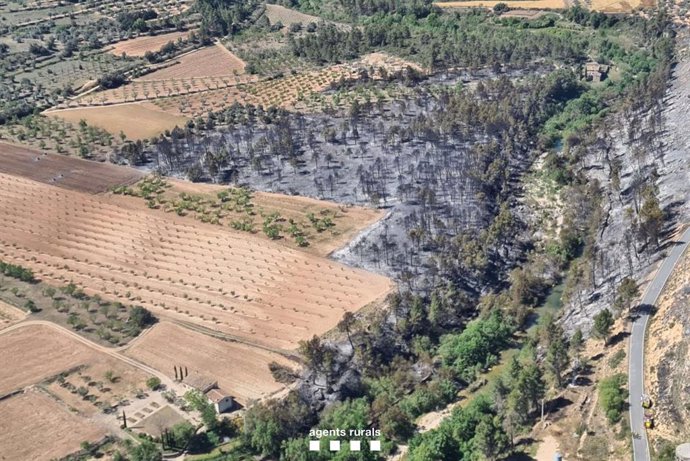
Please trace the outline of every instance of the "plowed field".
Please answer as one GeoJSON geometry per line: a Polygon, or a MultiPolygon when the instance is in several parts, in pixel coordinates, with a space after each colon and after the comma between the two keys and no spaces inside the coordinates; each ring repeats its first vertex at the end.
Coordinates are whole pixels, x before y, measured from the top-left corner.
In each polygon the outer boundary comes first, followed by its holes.
{"type": "Polygon", "coordinates": [[[0,378],[0,396],[15,390],[38,382],[72,368],[89,363],[97,357],[98,353],[66,335],[46,326],[26,326],[0,335],[0,366],[4,371],[0,378]]]}
{"type": "Polygon", "coordinates": [[[161,322],[125,353],[126,354],[174,378],[174,366],[188,367],[189,374],[198,373],[214,378],[223,391],[230,394],[244,406],[249,400],[259,399],[283,388],[282,384],[275,382],[267,365],[273,361],[295,368],[295,364],[278,354],[242,344],[209,337],[201,333],[166,322],[161,322]]]}
{"type": "Polygon", "coordinates": [[[174,32],[172,33],[164,34],[153,36],[143,36],[132,39],[119,42],[115,44],[109,52],[118,56],[124,53],[128,56],[137,57],[143,57],[147,51],[155,52],[159,51],[161,47],[169,42],[174,42],[181,38],[186,38],[189,32],[174,32]]]}
{"type": "Polygon", "coordinates": [[[245,63],[225,48],[220,44],[216,44],[190,53],[177,59],[178,63],[143,76],[137,80],[162,80],[195,77],[218,77],[244,73],[245,63]]]}
{"type": "Polygon", "coordinates": [[[95,442],[101,439],[105,434],[104,430],[91,422],[71,413],[64,407],[45,395],[36,391],[29,392],[0,401],[0,450],[3,460],[18,460],[45,461],[61,458],[80,450],[80,443],[84,441],[95,442]]]}
{"type": "Polygon", "coordinates": [[[89,292],[128,304],[142,305],[160,316],[190,322],[225,333],[247,343],[282,349],[294,349],[299,341],[332,329],[346,311],[354,311],[381,298],[393,286],[387,278],[347,267],[321,257],[290,249],[247,233],[187,220],[158,210],[149,210],[138,202],[126,201],[127,197],[93,196],[61,189],[0,173],[0,259],[33,269],[43,281],[59,285],[72,281],[89,292]]]}
{"type": "Polygon", "coordinates": [[[117,185],[132,183],[141,178],[143,174],[131,168],[125,168],[110,164],[94,162],[61,155],[48,154],[35,150],[4,143],[0,143],[0,173],[25,177],[43,183],[92,194],[104,192],[117,185]]]}
{"type": "Polygon", "coordinates": [[[116,135],[122,131],[129,139],[143,139],[156,136],[167,129],[171,129],[177,126],[183,127],[188,119],[184,117],[172,115],[159,110],[154,104],[144,102],[103,106],[84,107],[72,109],[51,110],[44,115],[61,118],[69,122],[76,123],[83,119],[90,125],[96,126],[116,135]]]}

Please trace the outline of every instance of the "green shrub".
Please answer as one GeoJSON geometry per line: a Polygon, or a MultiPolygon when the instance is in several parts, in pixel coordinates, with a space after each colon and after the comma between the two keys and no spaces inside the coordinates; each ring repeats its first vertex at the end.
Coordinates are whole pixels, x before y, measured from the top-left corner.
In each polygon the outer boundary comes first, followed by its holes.
{"type": "Polygon", "coordinates": [[[625,398],[627,393],[624,387],[627,377],[625,374],[620,373],[601,380],[599,384],[599,401],[610,423],[615,423],[619,421],[626,406],[625,398]]]}
{"type": "Polygon", "coordinates": [[[161,384],[161,380],[157,377],[150,377],[146,382],[147,387],[152,390],[156,390],[160,388],[161,384]]]}

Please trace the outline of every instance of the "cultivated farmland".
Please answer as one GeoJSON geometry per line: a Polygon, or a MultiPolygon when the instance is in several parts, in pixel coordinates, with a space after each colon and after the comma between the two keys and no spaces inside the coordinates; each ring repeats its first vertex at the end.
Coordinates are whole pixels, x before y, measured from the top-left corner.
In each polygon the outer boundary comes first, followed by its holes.
{"type": "Polygon", "coordinates": [[[218,111],[228,107],[235,103],[261,105],[265,107],[273,106],[287,108],[293,108],[309,94],[326,90],[330,85],[340,80],[355,79],[359,74],[360,65],[355,64],[348,65],[336,65],[317,70],[270,80],[264,80],[244,85],[163,99],[155,102],[159,107],[171,113],[194,117],[206,114],[209,110],[218,111]]]}
{"type": "Polygon", "coordinates": [[[122,132],[130,139],[143,139],[156,136],[167,129],[171,129],[177,126],[184,126],[188,119],[186,117],[163,112],[154,105],[149,103],[131,103],[102,107],[88,107],[49,111],[44,114],[53,117],[57,117],[72,123],[77,123],[83,119],[89,124],[106,130],[115,134],[122,132]]]}
{"type": "Polygon", "coordinates": [[[288,248],[246,233],[208,224],[199,223],[158,210],[149,210],[139,201],[129,197],[93,196],[60,189],[13,176],[0,175],[0,212],[6,217],[0,235],[0,259],[33,269],[42,280],[59,285],[73,282],[90,294],[97,293],[108,299],[146,307],[158,315],[219,331],[245,342],[275,348],[294,349],[299,341],[333,328],[345,312],[357,310],[379,299],[389,291],[391,283],[388,279],[288,248]]]}
{"type": "Polygon", "coordinates": [[[278,354],[242,344],[213,338],[201,333],[166,322],[161,322],[128,350],[126,354],[174,378],[173,366],[188,367],[190,373],[199,373],[216,379],[220,388],[231,395],[244,406],[249,400],[262,398],[284,388],[281,384],[275,382],[268,368],[268,364],[275,361],[285,366],[296,368],[296,364],[278,354]]]}
{"type": "Polygon", "coordinates": [[[401,71],[408,67],[424,72],[419,65],[382,53],[371,53],[354,62],[329,66],[321,69],[292,74],[278,78],[260,80],[258,76],[244,73],[244,63],[219,43],[178,58],[179,63],[164,67],[118,88],[88,94],[78,99],[69,101],[45,113],[75,123],[84,118],[89,125],[97,126],[116,134],[121,131],[131,139],[141,139],[157,135],[165,130],[184,125],[188,119],[205,115],[210,111],[222,110],[236,103],[279,107],[309,111],[320,110],[322,105],[311,96],[327,90],[333,84],[342,80],[357,80],[365,69],[373,79],[381,78],[381,68],[389,73],[401,71]],[[143,123],[132,124],[133,118],[143,123]]]}
{"type": "Polygon", "coordinates": [[[140,81],[147,80],[164,80],[197,77],[219,77],[236,75],[244,73],[244,62],[238,58],[224,47],[221,43],[194,51],[179,58],[176,58],[177,63],[151,73],[139,78],[140,81]]]}
{"type": "Polygon", "coordinates": [[[124,53],[128,56],[139,57],[143,57],[148,52],[155,52],[161,49],[161,47],[169,42],[174,42],[180,39],[184,39],[188,36],[189,32],[174,32],[170,33],[151,36],[142,36],[132,39],[119,42],[115,44],[108,51],[113,54],[118,56],[124,53]]]}
{"type": "Polygon", "coordinates": [[[66,108],[96,106],[109,106],[115,104],[140,101],[152,101],[167,97],[190,94],[232,87],[245,83],[256,81],[257,77],[244,74],[220,77],[199,77],[174,78],[159,80],[137,80],[118,88],[88,94],[76,100],[71,100],[59,107],[66,108]]]}
{"type": "Polygon", "coordinates": [[[4,328],[13,324],[23,319],[26,315],[26,313],[15,307],[1,301],[0,302],[0,329],[4,328]]]}
{"type": "MultiPolygon", "coordinates": [[[[320,256],[327,256],[333,251],[346,245],[362,229],[376,222],[384,216],[383,212],[369,208],[342,205],[332,202],[305,197],[263,192],[245,192],[243,204],[220,201],[219,194],[238,193],[238,189],[225,186],[190,182],[167,178],[157,180],[161,185],[156,194],[155,203],[163,203],[162,208],[169,211],[179,208],[183,202],[187,202],[197,210],[184,210],[185,215],[206,222],[213,222],[221,225],[230,226],[238,220],[254,229],[260,229],[265,216],[277,214],[276,220],[284,227],[281,238],[274,241],[294,248],[298,246],[290,236],[287,223],[293,223],[308,244],[302,246],[301,249],[320,256]],[[331,219],[331,225],[321,226],[324,217],[331,219]],[[225,209],[219,209],[220,205],[225,205],[225,209]],[[315,218],[318,222],[312,222],[315,218]]],[[[157,179],[147,178],[130,189],[138,193],[157,179]]]]}
{"type": "Polygon", "coordinates": [[[280,5],[272,4],[266,4],[266,16],[272,25],[279,22],[286,26],[295,23],[303,24],[316,23],[322,20],[321,18],[303,13],[280,5]]]}
{"type": "Polygon", "coordinates": [[[136,170],[105,163],[92,162],[62,155],[47,154],[40,151],[4,143],[0,143],[0,173],[28,178],[34,181],[82,192],[94,194],[104,192],[115,186],[134,182],[141,178],[142,174],[136,170]]]}
{"type": "Polygon", "coordinates": [[[15,330],[5,332],[0,335],[0,365],[5,372],[0,377],[0,396],[26,386],[37,383],[49,377],[69,369],[89,363],[97,358],[98,353],[90,348],[65,334],[61,333],[50,327],[41,325],[19,326],[15,330]]]}
{"type": "Polygon", "coordinates": [[[541,9],[562,9],[567,8],[567,0],[511,0],[507,1],[503,0],[469,0],[465,1],[437,2],[434,5],[441,8],[466,8],[479,7],[492,8],[499,3],[505,3],[512,8],[541,9]]]}
{"type": "Polygon", "coordinates": [[[326,91],[334,84],[341,81],[355,81],[360,78],[361,71],[367,71],[374,80],[380,78],[382,69],[389,73],[400,71],[408,67],[423,71],[421,67],[413,63],[382,53],[372,53],[350,63],[334,65],[319,69],[285,76],[280,78],[263,80],[233,87],[164,99],[156,102],[158,106],[168,111],[193,117],[205,114],[210,110],[217,111],[224,109],[235,103],[261,105],[265,107],[275,106],[290,109],[296,109],[308,112],[319,111],[321,107],[308,105],[309,96],[326,91]]]}
{"type": "Polygon", "coordinates": [[[97,442],[107,434],[102,428],[70,412],[66,408],[47,396],[37,391],[28,392],[0,401],[0,452],[2,452],[2,459],[44,461],[61,458],[79,450],[81,441],[97,442]]]}

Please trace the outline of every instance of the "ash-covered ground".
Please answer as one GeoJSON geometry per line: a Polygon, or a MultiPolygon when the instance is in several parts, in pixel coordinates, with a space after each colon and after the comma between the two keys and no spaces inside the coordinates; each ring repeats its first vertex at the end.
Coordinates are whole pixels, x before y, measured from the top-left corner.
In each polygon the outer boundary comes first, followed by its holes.
{"type": "MultiPolygon", "coordinates": [[[[155,145],[147,154],[150,161],[146,166],[168,175],[198,175],[197,179],[247,186],[258,190],[308,196],[349,204],[381,207],[388,211],[386,218],[369,229],[344,248],[332,254],[338,260],[390,276],[416,290],[434,285],[434,265],[430,261],[440,239],[446,239],[484,227],[496,209],[486,198],[486,163],[503,156],[507,143],[502,119],[487,124],[480,113],[482,100],[493,96],[460,89],[460,78],[444,77],[445,87],[418,87],[415,97],[390,103],[361,104],[342,113],[322,115],[289,114],[269,116],[248,116],[239,112],[228,125],[225,119],[209,130],[172,137],[155,145]],[[448,111],[463,112],[450,117],[448,111]],[[453,92],[467,95],[458,99],[453,92]]],[[[516,153],[511,152],[510,162],[524,162],[529,145],[525,143],[516,153]]]]}
{"type": "MultiPolygon", "coordinates": [[[[595,315],[605,308],[611,308],[620,282],[626,275],[641,280],[656,267],[656,262],[665,256],[665,248],[672,243],[674,232],[678,227],[690,222],[690,95],[690,57],[685,50],[672,73],[671,83],[661,111],[648,111],[636,118],[624,113],[604,127],[612,141],[610,152],[606,153],[604,148],[591,150],[582,160],[582,167],[591,181],[598,181],[604,193],[603,206],[605,214],[599,234],[596,264],[592,269],[594,283],[581,288],[565,308],[562,320],[565,328],[571,332],[579,328],[588,331],[595,315]],[[667,225],[664,238],[658,248],[641,248],[639,244],[635,244],[629,210],[640,206],[635,200],[636,190],[644,178],[655,178],[660,205],[666,215],[667,225]],[[620,187],[615,187],[611,167],[614,163],[620,167],[620,187]],[[640,120],[633,127],[630,123],[631,119],[640,120]]],[[[690,37],[683,40],[690,45],[690,37]]]]}

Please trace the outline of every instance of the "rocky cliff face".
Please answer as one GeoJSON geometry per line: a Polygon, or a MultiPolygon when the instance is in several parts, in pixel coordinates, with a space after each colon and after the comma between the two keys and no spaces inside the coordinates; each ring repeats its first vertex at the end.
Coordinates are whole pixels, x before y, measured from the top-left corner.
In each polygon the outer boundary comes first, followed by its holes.
{"type": "MultiPolygon", "coordinates": [[[[643,111],[625,111],[614,118],[610,117],[601,131],[600,137],[583,153],[579,167],[592,183],[598,181],[602,194],[602,216],[597,236],[596,254],[587,265],[589,275],[571,297],[563,312],[563,326],[571,332],[578,328],[588,331],[596,314],[612,304],[619,282],[628,275],[641,281],[656,267],[655,262],[664,257],[664,240],[658,249],[645,248],[633,239],[629,210],[637,210],[640,205],[636,190],[640,181],[654,182],[658,188],[658,196],[661,207],[668,217],[665,237],[671,238],[677,224],[690,223],[690,57],[686,51],[679,51],[680,60],[673,70],[669,88],[661,109],[647,108],[643,111]]],[[[690,39],[687,35],[678,40],[687,49],[690,39]]]]}

